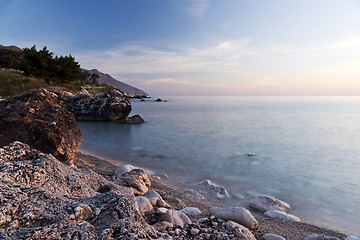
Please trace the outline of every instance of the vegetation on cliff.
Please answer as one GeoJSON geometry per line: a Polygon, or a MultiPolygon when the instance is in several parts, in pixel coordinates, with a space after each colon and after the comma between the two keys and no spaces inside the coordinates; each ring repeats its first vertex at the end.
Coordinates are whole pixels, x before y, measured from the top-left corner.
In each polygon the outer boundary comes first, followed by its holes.
{"type": "Polygon", "coordinates": [[[74,91],[80,90],[80,87],[86,84],[90,88],[94,88],[93,91],[104,92],[115,88],[105,85],[99,85],[97,81],[99,77],[97,74],[93,74],[88,71],[83,71],[80,67],[79,63],[75,61],[74,57],[70,55],[66,56],[56,56],[45,47],[38,51],[35,46],[18,51],[10,50],[11,49],[0,48],[0,96],[9,96],[23,93],[29,90],[43,88],[60,89],[74,91]]]}

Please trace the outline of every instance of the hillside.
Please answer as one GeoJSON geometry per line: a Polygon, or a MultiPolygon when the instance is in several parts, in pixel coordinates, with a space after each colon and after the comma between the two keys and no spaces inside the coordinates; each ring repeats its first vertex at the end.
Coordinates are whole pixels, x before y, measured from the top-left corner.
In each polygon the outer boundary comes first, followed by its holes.
{"type": "Polygon", "coordinates": [[[97,69],[94,69],[90,70],[86,70],[93,74],[95,73],[95,74],[99,75],[100,78],[98,80],[99,84],[105,84],[113,87],[118,89],[129,95],[148,96],[148,94],[142,90],[139,89],[129,85],[125,83],[115,79],[108,74],[103,73],[97,70],[97,69]]]}
{"type": "Polygon", "coordinates": [[[16,46],[4,46],[0,44],[0,49],[4,49],[18,52],[22,52],[23,50],[20,48],[16,46]]]}

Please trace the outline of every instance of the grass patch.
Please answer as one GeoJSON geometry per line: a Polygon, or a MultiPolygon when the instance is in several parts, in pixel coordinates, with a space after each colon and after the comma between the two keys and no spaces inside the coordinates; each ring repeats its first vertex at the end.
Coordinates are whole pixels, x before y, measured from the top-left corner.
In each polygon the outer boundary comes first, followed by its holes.
{"type": "Polygon", "coordinates": [[[29,77],[25,76],[20,73],[7,71],[0,71],[0,96],[4,96],[2,97],[16,95],[24,93],[29,90],[43,88],[47,88],[48,86],[44,80],[39,78],[29,77]]]}

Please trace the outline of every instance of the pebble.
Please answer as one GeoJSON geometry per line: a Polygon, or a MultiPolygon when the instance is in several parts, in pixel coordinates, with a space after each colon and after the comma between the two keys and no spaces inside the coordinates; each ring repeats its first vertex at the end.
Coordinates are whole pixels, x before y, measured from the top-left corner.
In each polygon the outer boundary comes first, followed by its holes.
{"type": "Polygon", "coordinates": [[[191,228],[190,233],[193,235],[197,235],[200,231],[200,230],[195,228],[191,228]]]}

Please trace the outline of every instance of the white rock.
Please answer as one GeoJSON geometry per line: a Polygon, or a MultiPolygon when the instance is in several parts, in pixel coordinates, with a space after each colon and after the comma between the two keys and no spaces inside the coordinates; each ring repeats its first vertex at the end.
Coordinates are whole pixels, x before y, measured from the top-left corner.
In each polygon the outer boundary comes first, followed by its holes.
{"type": "Polygon", "coordinates": [[[231,220],[241,224],[248,228],[253,229],[255,229],[259,226],[258,222],[252,214],[246,209],[242,207],[232,207],[228,208],[211,208],[210,210],[211,214],[212,214],[220,218],[222,218],[226,220],[231,220]]]}
{"type": "Polygon", "coordinates": [[[167,208],[159,207],[157,210],[157,212],[161,214],[165,214],[166,213],[168,209],[167,208]]]}
{"type": "Polygon", "coordinates": [[[267,233],[268,234],[264,234],[262,237],[263,240],[287,240],[283,237],[278,235],[267,233]]]}
{"type": "Polygon", "coordinates": [[[153,207],[149,200],[145,197],[141,196],[137,196],[136,198],[140,214],[141,213],[149,212],[153,210],[153,207]]]}
{"type": "Polygon", "coordinates": [[[142,195],[147,198],[148,198],[152,205],[155,206],[163,207],[167,208],[171,208],[171,206],[165,202],[162,198],[156,191],[150,190],[144,194],[142,195]]]}
{"type": "Polygon", "coordinates": [[[200,230],[195,228],[191,228],[190,233],[193,235],[197,235],[200,231],[200,230]]]}
{"type": "Polygon", "coordinates": [[[198,208],[192,207],[187,207],[185,208],[180,210],[180,212],[184,213],[184,214],[192,216],[196,216],[201,214],[201,212],[198,208]]]}
{"type": "Polygon", "coordinates": [[[274,210],[270,211],[268,211],[264,213],[265,216],[270,218],[273,219],[282,219],[287,220],[300,222],[300,219],[297,217],[293,215],[285,213],[285,212],[274,210]]]}
{"type": "Polygon", "coordinates": [[[188,224],[190,224],[192,223],[189,217],[185,214],[179,211],[174,210],[170,209],[165,213],[164,220],[171,223],[175,226],[178,226],[183,227],[188,224]]]}
{"type": "Polygon", "coordinates": [[[204,180],[198,184],[202,189],[203,190],[208,193],[213,195],[214,197],[219,198],[221,199],[229,196],[228,192],[227,191],[224,187],[220,186],[217,185],[209,180],[204,180]]]}
{"type": "Polygon", "coordinates": [[[322,234],[320,235],[312,235],[305,238],[304,240],[339,240],[338,238],[330,236],[327,236],[322,234]]]}
{"type": "Polygon", "coordinates": [[[226,224],[226,229],[229,230],[234,231],[237,238],[245,240],[256,240],[256,239],[249,229],[235,222],[231,221],[227,221],[226,224]]]}
{"type": "Polygon", "coordinates": [[[360,237],[354,236],[349,236],[344,239],[346,240],[360,240],[360,237]]]}
{"type": "Polygon", "coordinates": [[[263,195],[259,195],[261,196],[257,196],[249,205],[251,205],[249,206],[257,210],[264,212],[274,210],[282,211],[285,212],[290,209],[290,205],[280,200],[275,198],[275,197],[263,195]]]}
{"type": "Polygon", "coordinates": [[[130,164],[125,164],[121,166],[115,171],[115,174],[120,175],[121,175],[126,172],[129,172],[134,169],[138,169],[138,167],[136,167],[130,164]]]}
{"type": "Polygon", "coordinates": [[[187,189],[189,190],[185,190],[184,193],[185,196],[188,196],[198,200],[203,200],[204,198],[204,196],[200,194],[200,193],[195,190],[191,189],[187,189]]]}

